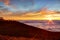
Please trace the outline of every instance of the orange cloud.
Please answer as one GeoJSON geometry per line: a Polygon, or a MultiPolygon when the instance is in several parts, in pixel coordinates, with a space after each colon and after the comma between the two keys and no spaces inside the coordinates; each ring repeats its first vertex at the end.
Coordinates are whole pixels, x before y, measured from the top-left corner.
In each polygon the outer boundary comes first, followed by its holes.
{"type": "Polygon", "coordinates": [[[9,0],[4,0],[4,4],[8,6],[10,2],[9,0]]]}
{"type": "Polygon", "coordinates": [[[0,0],[1,1],[3,0],[0,0]]]}
{"type": "Polygon", "coordinates": [[[1,2],[5,2],[3,3],[8,6],[10,2],[9,0],[0,0],[1,2]]]}

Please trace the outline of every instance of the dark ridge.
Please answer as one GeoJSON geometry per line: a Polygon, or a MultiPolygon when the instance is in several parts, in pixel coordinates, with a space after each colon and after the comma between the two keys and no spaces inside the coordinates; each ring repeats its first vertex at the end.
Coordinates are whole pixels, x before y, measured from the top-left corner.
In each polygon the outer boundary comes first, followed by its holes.
{"type": "Polygon", "coordinates": [[[60,39],[60,32],[51,32],[41,29],[31,26],[27,25],[24,24],[16,21],[13,21],[9,20],[11,21],[7,20],[0,20],[0,35],[5,35],[17,37],[21,37],[34,38],[32,37],[37,38],[45,40],[45,39],[50,40],[56,40],[60,39]]]}

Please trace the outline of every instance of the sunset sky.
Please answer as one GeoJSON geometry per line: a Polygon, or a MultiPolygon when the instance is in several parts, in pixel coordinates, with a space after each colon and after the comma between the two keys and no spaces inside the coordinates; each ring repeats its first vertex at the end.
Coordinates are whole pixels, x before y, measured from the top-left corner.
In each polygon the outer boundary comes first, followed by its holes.
{"type": "Polygon", "coordinates": [[[21,12],[30,11],[35,11],[40,9],[46,7],[50,10],[53,10],[60,11],[60,0],[0,0],[0,6],[6,7],[7,8],[12,11],[23,11],[21,12]],[[10,6],[7,6],[8,5],[10,6]]]}
{"type": "MultiPolygon", "coordinates": [[[[41,12],[40,10],[42,9],[47,8],[48,10],[53,10],[54,11],[60,12],[60,0],[0,0],[0,10],[2,13],[0,13],[0,18],[2,16],[3,18],[5,18],[5,19],[14,19],[14,20],[36,20],[37,19],[37,20],[48,20],[48,18],[54,19],[53,20],[60,20],[60,13],[59,14],[54,12],[54,16],[51,14],[50,16],[49,15],[47,15],[47,13],[44,13],[44,14],[42,13],[43,15],[42,16],[40,16],[40,12],[41,12]],[[27,16],[26,14],[23,14],[24,16],[19,15],[22,14],[22,12],[29,12],[27,14],[29,14],[29,16],[27,16]],[[36,11],[37,13],[32,13],[36,11]],[[45,14],[46,16],[43,16],[45,14]],[[49,16],[49,17],[47,18],[47,16],[49,16]],[[14,16],[12,16],[13,14],[14,16]],[[57,16],[55,16],[56,14],[57,16]],[[31,11],[31,14],[30,14],[31,11]],[[38,12],[38,11],[40,11],[38,12]],[[7,14],[9,14],[7,15],[7,14]],[[10,14],[12,14],[10,15],[10,14]],[[34,15],[36,15],[34,16],[34,15]],[[19,14],[18,14],[19,13],[19,14]],[[33,14],[33,15],[32,15],[33,14]],[[58,14],[58,15],[57,14],[58,14]],[[59,15],[59,16],[58,15],[59,15]],[[43,18],[43,19],[42,19],[43,18]]],[[[42,11],[43,13],[45,10],[42,11]]]]}

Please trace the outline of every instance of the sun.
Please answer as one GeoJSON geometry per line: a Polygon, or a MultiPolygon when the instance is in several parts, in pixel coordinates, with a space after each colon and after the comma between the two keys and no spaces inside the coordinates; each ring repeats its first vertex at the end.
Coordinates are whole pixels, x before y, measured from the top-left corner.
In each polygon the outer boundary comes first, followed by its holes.
{"type": "Polygon", "coordinates": [[[45,18],[47,20],[53,20],[52,15],[46,15],[45,18]]]}
{"type": "Polygon", "coordinates": [[[48,19],[48,24],[53,24],[53,19],[54,19],[52,15],[46,15],[45,19],[46,18],[47,21],[48,19]]]}

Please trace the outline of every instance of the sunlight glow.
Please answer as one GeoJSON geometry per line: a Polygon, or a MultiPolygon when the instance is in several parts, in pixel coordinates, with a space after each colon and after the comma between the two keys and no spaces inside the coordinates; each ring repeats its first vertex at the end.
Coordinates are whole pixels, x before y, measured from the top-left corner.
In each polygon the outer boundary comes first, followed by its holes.
{"type": "Polygon", "coordinates": [[[53,20],[53,19],[52,15],[47,15],[45,16],[47,20],[53,20]]]}

